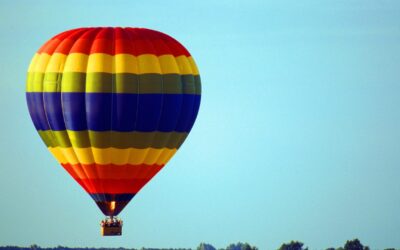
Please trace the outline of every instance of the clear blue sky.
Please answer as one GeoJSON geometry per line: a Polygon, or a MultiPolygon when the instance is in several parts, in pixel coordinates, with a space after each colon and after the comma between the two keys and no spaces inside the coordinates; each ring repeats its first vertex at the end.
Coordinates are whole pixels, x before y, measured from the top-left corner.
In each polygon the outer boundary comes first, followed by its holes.
{"type": "Polygon", "coordinates": [[[247,241],[264,249],[276,249],[283,241],[301,240],[312,249],[343,245],[345,241],[356,237],[373,248],[400,247],[400,3],[396,1],[199,1],[81,1],[0,1],[0,8],[0,138],[0,245],[83,246],[110,247],[196,247],[202,240],[223,248],[230,242],[247,241]],[[90,198],[57,163],[46,149],[36,133],[28,114],[24,91],[27,66],[35,51],[48,39],[59,32],[82,26],[136,26],[159,30],[173,36],[186,46],[195,58],[201,73],[203,85],[203,97],[198,119],[187,141],[163,171],[151,181],[120,215],[125,220],[124,235],[118,238],[101,238],[98,222],[104,217],[90,198]]]}

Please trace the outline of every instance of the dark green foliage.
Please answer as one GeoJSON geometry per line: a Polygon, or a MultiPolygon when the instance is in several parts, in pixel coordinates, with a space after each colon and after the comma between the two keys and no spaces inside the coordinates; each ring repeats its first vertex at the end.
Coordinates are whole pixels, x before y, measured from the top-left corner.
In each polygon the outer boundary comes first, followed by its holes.
{"type": "Polygon", "coordinates": [[[197,248],[197,250],[215,250],[217,249],[210,244],[205,243],[201,243],[197,248]]]}
{"type": "Polygon", "coordinates": [[[240,242],[236,244],[231,244],[225,249],[228,250],[258,250],[258,248],[250,245],[247,243],[242,243],[240,242]]]}
{"type": "Polygon", "coordinates": [[[301,242],[297,241],[290,241],[292,242],[282,244],[280,248],[277,249],[279,250],[303,250],[303,245],[305,245],[301,242]]]}
{"type": "Polygon", "coordinates": [[[347,241],[344,247],[344,250],[369,250],[369,247],[367,246],[364,247],[358,239],[355,239],[347,241]]]}

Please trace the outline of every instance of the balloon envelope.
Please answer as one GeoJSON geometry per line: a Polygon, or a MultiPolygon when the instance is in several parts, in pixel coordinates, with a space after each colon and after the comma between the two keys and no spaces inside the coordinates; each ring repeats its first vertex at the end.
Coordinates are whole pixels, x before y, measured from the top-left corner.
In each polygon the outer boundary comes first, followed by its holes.
{"type": "Polygon", "coordinates": [[[64,168],[91,196],[105,215],[116,216],[147,182],[159,172],[176,152],[185,140],[193,125],[199,109],[201,93],[201,86],[199,72],[193,59],[189,53],[179,42],[167,35],[157,31],[141,28],[80,28],[67,31],[55,36],[43,45],[34,56],[28,70],[26,89],[26,97],[31,118],[37,131],[49,150],[64,168]]]}

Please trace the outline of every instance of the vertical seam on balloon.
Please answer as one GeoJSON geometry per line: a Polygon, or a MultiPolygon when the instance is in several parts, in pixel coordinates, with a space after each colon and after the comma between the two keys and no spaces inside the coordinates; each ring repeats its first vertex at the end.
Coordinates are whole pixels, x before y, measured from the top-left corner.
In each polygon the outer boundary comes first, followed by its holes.
{"type": "MultiPolygon", "coordinates": [[[[142,75],[142,73],[140,70],[140,65],[139,58],[140,54],[138,53],[137,57],[138,73],[138,96],[137,113],[136,112],[137,117],[136,122],[138,122],[138,113],[139,107],[140,89],[140,75],[142,75]]],[[[138,28],[138,29],[131,30],[134,31],[139,39],[143,39],[143,42],[145,39],[141,28],[138,28]]],[[[142,161],[140,165],[144,164],[145,161],[150,150],[150,148],[147,148],[143,156],[142,161]]],[[[143,171],[143,168],[142,166],[138,172],[139,176],[143,171]]],[[[135,131],[137,128],[137,126],[135,126],[135,131]]],[[[138,191],[139,193],[139,190],[138,191]]]]}
{"type": "MultiPolygon", "coordinates": [[[[86,74],[85,85],[85,103],[86,123],[88,140],[90,145],[90,152],[92,155],[96,176],[96,179],[99,179],[98,173],[97,171],[98,165],[95,159],[93,150],[91,137],[89,131],[88,120],[86,104],[87,97],[87,93],[86,89],[87,85],[88,69],[89,65],[89,57],[91,53],[95,41],[97,37],[102,30],[102,28],[98,28],[94,31],[93,38],[92,43],[91,43],[89,51],[88,61],[86,65],[86,71],[85,69],[86,74]]],[[[96,188],[92,188],[92,190],[96,192],[95,194],[97,200],[99,200],[97,198],[104,198],[101,200],[106,200],[105,194],[104,194],[104,190],[102,190],[103,192],[99,193],[95,191],[97,189],[96,188]]],[[[88,178],[89,181],[92,186],[93,187],[94,187],[92,180],[88,178]]],[[[93,194],[92,192],[90,195],[93,194]]],[[[102,188],[103,189],[103,185],[102,188]]]]}
{"type": "MultiPolygon", "coordinates": [[[[72,149],[76,156],[79,162],[78,163],[80,166],[85,176],[88,181],[86,182],[91,188],[92,191],[94,189],[94,185],[90,178],[88,178],[88,175],[84,167],[82,166],[85,164],[82,164],[76,154],[74,147],[72,147],[72,149]]],[[[85,98],[84,103],[85,109],[85,113],[86,111],[86,92],[87,74],[87,68],[86,69],[85,74],[86,75],[85,84],[85,93],[84,91],[85,98]]],[[[91,32],[91,29],[88,29],[75,40],[74,45],[79,39],[79,38],[86,34],[91,32]]],[[[87,124],[86,125],[86,135],[90,145],[90,139],[89,132],[87,124]]],[[[86,57],[87,62],[86,63],[86,67],[89,65],[88,64],[90,54],[90,50],[89,53],[89,54],[87,58],[86,57]]],[[[86,118],[86,124],[87,122],[87,116],[86,118]]],[[[70,50],[68,53],[69,56],[70,52],[70,50]]],[[[94,160],[93,154],[92,157],[94,160]]],[[[88,191],[89,195],[91,194],[88,191]]],[[[94,165],[96,165],[95,163],[94,165]]],[[[71,48],[72,50],[72,47],[71,48]]]]}
{"type": "MultiPolygon", "coordinates": [[[[177,120],[175,124],[175,128],[172,130],[175,132],[181,118],[182,114],[183,104],[184,100],[183,96],[184,92],[184,88],[182,78],[182,73],[179,66],[180,66],[177,60],[176,59],[175,55],[173,55],[173,59],[177,67],[179,79],[181,87],[181,92],[180,94],[182,98],[181,99],[181,103],[178,118],[177,116],[177,120]]],[[[176,151],[172,154],[173,155],[168,157],[170,158],[165,162],[164,163],[164,167],[172,157],[178,150],[178,147],[175,147],[176,151]]],[[[170,47],[171,46],[167,43],[165,43],[166,47],[172,52],[174,51],[174,49],[170,47]]],[[[173,41],[175,42],[174,39],[173,41]]]]}
{"type": "MultiPolygon", "coordinates": [[[[111,53],[112,57],[111,66],[111,103],[110,122],[110,127],[111,129],[109,132],[109,141],[111,148],[112,146],[112,144],[111,131],[113,131],[113,119],[114,99],[114,95],[115,91],[114,87],[115,67],[115,56],[116,58],[115,49],[115,32],[114,28],[110,28],[112,33],[111,44],[111,49],[112,49],[111,53]]],[[[112,161],[112,156],[111,159],[112,161]]]]}
{"type": "MultiPolygon", "coordinates": [[[[196,108],[196,105],[193,105],[192,110],[192,117],[191,122],[187,125],[187,129],[186,127],[185,130],[189,134],[194,124],[198,114],[199,110],[198,108],[197,112],[195,112],[196,108]]],[[[190,67],[194,82],[194,98],[197,98],[198,95],[200,99],[201,99],[201,94],[195,94],[197,93],[195,75],[195,71],[192,65],[189,61],[188,57],[185,56],[185,57],[188,62],[189,67],[190,67]]],[[[192,60],[194,63],[194,59],[192,55],[192,60]]],[[[198,75],[199,79],[200,81],[200,75],[198,75]]],[[[201,100],[199,100],[199,105],[200,107],[200,102],[201,100]]],[[[201,84],[200,82],[200,86],[201,88],[201,84]]],[[[196,102],[196,99],[195,100],[196,102]]]]}
{"type": "MultiPolygon", "coordinates": [[[[89,186],[90,186],[92,191],[94,189],[94,185],[88,177],[88,175],[85,169],[77,156],[76,157],[79,161],[78,163],[80,166],[87,180],[89,181],[85,182],[89,186]]],[[[79,39],[79,38],[86,34],[92,32],[90,31],[92,30],[88,29],[75,40],[74,45],[79,39]]],[[[87,124],[86,127],[86,135],[88,139],[88,140],[90,144],[90,139],[87,124]]],[[[86,112],[86,91],[84,92],[85,98],[84,102],[85,110],[86,112]]],[[[88,65],[89,55],[90,55],[90,51],[89,50],[89,54],[87,58],[86,57],[87,63],[86,61],[86,66],[88,65]]],[[[87,71],[86,69],[85,74],[86,75],[85,82],[85,89],[86,87],[87,71]]],[[[74,153],[76,154],[74,147],[72,147],[74,153]]],[[[69,56],[70,52],[70,50],[68,53],[69,56]]]]}
{"type": "MultiPolygon", "coordinates": [[[[127,33],[124,28],[120,28],[119,31],[121,33],[121,47],[129,44],[130,47],[129,39],[128,42],[124,39],[122,39],[123,38],[125,38],[127,33]],[[124,44],[125,43],[127,44],[124,44]]],[[[128,162],[130,158],[130,154],[132,150],[131,147],[128,147],[129,151],[128,150],[127,155],[126,162],[124,162],[123,166],[120,167],[124,168],[120,171],[125,174],[127,171],[128,166],[128,162]]],[[[116,69],[117,65],[115,65],[115,69],[116,69]]],[[[115,49],[116,51],[116,48],[115,49]]]]}
{"type": "MultiPolygon", "coordinates": [[[[181,88],[181,93],[180,93],[181,95],[183,90],[182,83],[180,76],[180,70],[175,58],[174,53],[173,55],[173,50],[164,42],[163,37],[159,34],[154,35],[159,38],[162,43],[168,48],[168,52],[171,54],[174,59],[174,61],[178,70],[178,74],[180,82],[181,88]]],[[[157,158],[156,161],[157,164],[159,160],[163,154],[163,153],[168,152],[165,148],[166,145],[169,145],[169,141],[171,140],[171,134],[175,131],[170,131],[172,132],[169,132],[168,138],[163,148],[164,148],[163,150],[157,158]]],[[[168,161],[163,163],[162,165],[164,165],[164,167],[169,160],[168,161]]],[[[176,123],[178,122],[179,118],[178,118],[176,123]]],[[[174,155],[177,151],[175,151],[174,155]]],[[[163,167],[160,169],[161,170],[163,167]]],[[[181,106],[182,108],[182,105],[181,106]]]]}
{"type": "MultiPolygon", "coordinates": [[[[47,71],[47,67],[49,66],[51,58],[52,57],[54,56],[54,51],[56,51],[65,39],[74,35],[80,31],[78,29],[74,32],[67,35],[63,40],[59,40],[59,42],[52,53],[48,62],[46,66],[46,68],[44,72],[44,76],[42,84],[42,87],[44,88],[45,74],[46,76],[47,71]]],[[[57,85],[59,84],[60,86],[59,90],[60,94],[60,98],[61,110],[63,112],[62,108],[61,91],[62,78],[63,70],[67,56],[66,57],[64,63],[59,65],[57,75],[57,85]],[[59,76],[61,76],[61,80],[59,83],[58,81],[59,76]]],[[[42,88],[43,108],[46,116],[46,120],[50,129],[49,130],[51,135],[53,139],[53,141],[55,141],[59,144],[60,144],[52,129],[48,120],[48,117],[47,112],[45,107],[44,96],[44,89],[43,90],[42,88]]],[[[65,156],[64,151],[60,150],[61,153],[64,157],[64,159],[68,159],[65,156]]],[[[63,118],[65,130],[66,129],[65,122],[63,118]]],[[[70,143],[71,147],[72,147],[71,141],[70,143]]],[[[68,135],[67,138],[69,139],[68,135]]]]}
{"type": "MultiPolygon", "coordinates": [[[[163,72],[159,58],[160,57],[156,54],[157,50],[154,45],[153,40],[154,36],[151,34],[153,33],[146,30],[145,31],[149,37],[150,38],[146,38],[147,42],[151,45],[153,49],[153,53],[155,53],[160,70],[161,74],[160,73],[161,82],[161,86],[162,90],[161,91],[162,97],[160,111],[155,131],[158,132],[159,127],[161,118],[162,118],[164,102],[164,87],[163,76],[163,72]]],[[[157,132],[156,134],[155,132],[151,139],[151,144],[149,145],[154,145],[154,141],[157,136],[157,132]]],[[[165,150],[165,145],[162,150],[159,154],[155,161],[152,165],[156,164],[159,157],[165,150]]],[[[146,160],[149,155],[150,149],[149,149],[146,154],[144,159],[144,163],[146,160]]],[[[152,169],[147,168],[142,168],[147,170],[145,172],[146,174],[152,169]]]]}
{"type": "MultiPolygon", "coordinates": [[[[113,121],[114,101],[115,86],[114,86],[115,68],[115,60],[116,56],[115,51],[115,43],[116,45],[115,38],[115,28],[111,28],[112,36],[111,41],[112,55],[111,82],[112,87],[111,90],[111,112],[110,116],[111,122],[110,120],[111,131],[109,131],[110,146],[112,147],[112,141],[113,121]]],[[[113,156],[111,152],[110,154],[111,162],[113,162],[113,156]]],[[[103,182],[101,182],[101,184],[103,191],[105,191],[104,188],[103,182]]],[[[115,212],[115,207],[111,212],[114,214],[115,212]]],[[[112,196],[111,195],[112,202],[114,197],[112,196]]]]}
{"type": "MultiPolygon", "coordinates": [[[[194,93],[193,95],[194,97],[192,109],[192,116],[189,118],[191,122],[189,122],[183,130],[187,132],[187,136],[188,134],[189,136],[190,132],[189,128],[191,123],[193,124],[195,122],[195,118],[197,115],[198,114],[194,115],[196,107],[195,103],[196,99],[196,90],[195,73],[191,65],[187,56],[184,56],[185,59],[184,59],[186,62],[188,66],[189,64],[191,76],[193,77],[193,81],[194,93]]],[[[184,141],[188,138],[188,136],[182,141],[181,145],[182,145],[184,141]]]]}
{"type": "MultiPolygon", "coordinates": [[[[97,169],[97,164],[95,161],[93,150],[91,143],[91,139],[88,125],[86,109],[86,102],[87,94],[86,90],[88,75],[89,58],[90,56],[92,47],[96,38],[97,34],[100,30],[98,29],[93,30],[89,28],[87,31],[87,33],[93,32],[93,40],[90,41],[91,43],[88,54],[86,65],[85,73],[86,77],[84,82],[85,86],[85,90],[84,94],[85,98],[84,103],[85,110],[86,128],[86,135],[88,139],[89,145],[90,150],[88,151],[92,154],[93,164],[93,168],[97,169]]],[[[88,174],[82,166],[82,169],[86,176],[86,179],[88,179],[87,183],[91,186],[91,191],[95,190],[95,186],[91,178],[88,178],[88,174]]],[[[87,193],[93,198],[91,193],[89,192],[87,193]]],[[[95,193],[96,198],[98,197],[98,193],[95,193]]],[[[94,171],[97,176],[97,170],[94,171]]],[[[96,175],[96,180],[98,177],[98,176],[97,177],[96,175]]],[[[88,165],[92,165],[92,164],[88,164],[88,165]]]]}
{"type": "MultiPolygon", "coordinates": [[[[53,141],[57,141],[55,136],[50,125],[49,120],[48,122],[48,117],[45,106],[44,95],[44,85],[46,73],[47,68],[49,65],[49,63],[53,54],[52,52],[51,56],[49,53],[49,55],[50,57],[45,67],[43,74],[43,78],[41,82],[42,88],[41,94],[42,104],[43,104],[41,108],[42,108],[45,116],[46,122],[48,126],[51,136],[53,140],[53,141]]],[[[58,41],[60,42],[56,45],[58,46],[60,45],[62,41],[58,41]]],[[[57,49],[57,47],[55,47],[53,52],[57,49]]],[[[38,64],[35,64],[36,68],[38,67],[38,64]]],[[[43,52],[40,54],[44,54],[43,52]]]]}
{"type": "MultiPolygon", "coordinates": [[[[82,166],[85,165],[81,163],[75,151],[74,147],[72,147],[72,149],[78,161],[78,165],[79,165],[87,180],[88,178],[89,180],[88,175],[84,167],[82,166]]],[[[68,52],[68,56],[71,52],[72,47],[75,45],[75,44],[82,36],[91,32],[91,29],[85,29],[85,33],[84,31],[75,41],[74,44],[68,52]]],[[[91,190],[93,190],[94,185],[90,180],[84,183],[89,187],[91,187],[91,190]]],[[[87,126],[86,127],[86,135],[90,143],[89,132],[87,126]]],[[[83,73],[85,73],[85,80],[84,84],[86,89],[87,70],[83,73]]],[[[85,100],[84,99],[85,110],[86,112],[86,92],[84,92],[85,100]]],[[[86,68],[89,60],[89,54],[86,59],[86,68]]],[[[89,191],[87,191],[89,194],[90,195],[89,191]]],[[[68,138],[69,140],[69,136],[68,134],[68,138]]],[[[90,55],[90,50],[89,53],[90,55]]]]}
{"type": "MultiPolygon", "coordinates": [[[[139,60],[138,56],[136,56],[137,60],[137,96],[136,111],[135,116],[136,114],[135,121],[133,131],[136,131],[138,120],[139,101],[140,87],[140,67],[139,60]]],[[[131,36],[134,36],[136,32],[134,29],[130,28],[128,28],[128,32],[127,32],[129,37],[130,43],[133,47],[135,50],[135,39],[131,36]]]]}
{"type": "MultiPolygon", "coordinates": [[[[137,59],[136,63],[137,67],[137,94],[135,118],[135,122],[134,126],[133,131],[137,131],[138,117],[139,106],[140,90],[140,72],[141,74],[140,67],[139,58],[139,54],[138,52],[136,57],[137,59]]],[[[129,39],[130,43],[129,43],[133,48],[135,51],[135,41],[134,37],[135,35],[138,36],[136,29],[132,28],[127,28],[127,32],[129,39]]],[[[129,153],[129,155],[128,162],[130,159],[134,152],[133,153],[132,147],[129,153]]]]}

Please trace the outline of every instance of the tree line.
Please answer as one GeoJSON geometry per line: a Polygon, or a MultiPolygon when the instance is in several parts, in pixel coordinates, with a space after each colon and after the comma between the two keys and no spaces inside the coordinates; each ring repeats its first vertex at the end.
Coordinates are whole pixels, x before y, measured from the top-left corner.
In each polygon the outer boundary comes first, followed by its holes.
{"type": "MultiPolygon", "coordinates": [[[[145,248],[143,247],[138,249],[134,248],[76,248],[71,248],[63,246],[59,246],[52,248],[43,248],[35,244],[29,247],[7,246],[0,246],[0,250],[193,250],[189,248],[145,248]]],[[[260,249],[247,243],[238,242],[240,243],[231,244],[224,248],[216,248],[210,244],[206,243],[200,243],[198,247],[194,250],[258,250],[260,249]]],[[[365,246],[357,239],[353,239],[345,242],[344,246],[336,247],[329,247],[324,250],[370,250],[369,246],[365,246]]],[[[306,248],[303,243],[299,241],[291,241],[283,244],[276,250],[309,250],[307,246],[306,248]]],[[[383,250],[400,250],[400,248],[387,248],[383,250]]]]}

